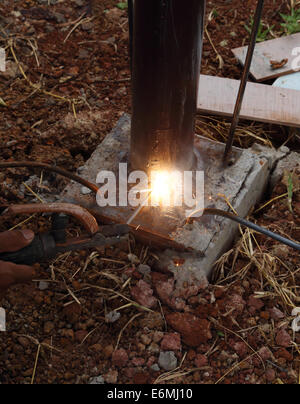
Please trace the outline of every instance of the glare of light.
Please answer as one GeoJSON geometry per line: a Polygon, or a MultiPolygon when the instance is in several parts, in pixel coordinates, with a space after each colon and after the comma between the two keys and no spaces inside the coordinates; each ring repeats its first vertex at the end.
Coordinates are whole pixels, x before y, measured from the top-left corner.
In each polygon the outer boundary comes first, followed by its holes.
{"type": "Polygon", "coordinates": [[[171,206],[171,198],[173,193],[174,183],[174,179],[171,173],[167,171],[153,171],[151,174],[151,193],[152,203],[154,204],[166,206],[171,206]]]}

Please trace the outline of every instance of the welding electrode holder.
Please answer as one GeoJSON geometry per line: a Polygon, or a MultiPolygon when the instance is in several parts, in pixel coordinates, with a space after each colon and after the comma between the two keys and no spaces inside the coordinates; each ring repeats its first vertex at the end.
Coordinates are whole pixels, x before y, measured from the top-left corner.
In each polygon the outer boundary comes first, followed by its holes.
{"type": "Polygon", "coordinates": [[[38,262],[43,262],[54,258],[57,254],[57,243],[66,243],[66,228],[69,222],[69,217],[64,214],[52,214],[52,227],[51,232],[37,234],[30,245],[16,252],[6,253],[0,254],[0,261],[11,262],[20,265],[32,265],[38,262]]]}
{"type": "Polygon", "coordinates": [[[49,260],[53,258],[57,255],[56,245],[56,241],[51,233],[46,233],[42,234],[36,235],[32,243],[28,246],[16,252],[8,253],[4,253],[0,254],[0,261],[12,262],[18,265],[32,265],[38,262],[43,262],[49,260]]]}
{"type": "Polygon", "coordinates": [[[47,261],[54,258],[58,255],[66,252],[83,250],[117,244],[122,240],[124,235],[126,238],[130,230],[128,226],[120,224],[113,225],[99,226],[94,216],[81,206],[62,203],[56,203],[52,204],[11,205],[4,211],[3,215],[13,216],[17,214],[51,213],[52,221],[52,227],[50,232],[37,234],[31,244],[23,249],[16,252],[6,253],[0,254],[0,261],[12,262],[16,264],[31,265],[35,263],[47,261]],[[80,223],[84,226],[88,233],[78,238],[68,239],[66,230],[69,223],[70,216],[78,219],[80,223]]]}

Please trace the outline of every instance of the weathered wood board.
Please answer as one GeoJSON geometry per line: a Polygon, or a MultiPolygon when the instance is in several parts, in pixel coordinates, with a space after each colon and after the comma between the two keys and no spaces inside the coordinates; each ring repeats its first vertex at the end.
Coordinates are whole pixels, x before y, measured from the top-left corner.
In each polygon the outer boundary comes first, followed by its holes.
{"type": "MultiPolygon", "coordinates": [[[[300,127],[300,91],[274,87],[262,84],[248,82],[241,112],[241,119],[251,120],[295,127],[300,127]]],[[[208,114],[212,114],[231,117],[233,113],[240,82],[237,80],[210,76],[200,75],[200,84],[198,100],[198,112],[208,114]]]]}
{"type": "MultiPolygon", "coordinates": [[[[283,37],[255,44],[256,46],[250,71],[256,81],[261,82],[271,79],[274,79],[283,75],[291,73],[300,70],[300,62],[296,63],[295,60],[297,57],[296,48],[300,48],[300,33],[283,37]],[[284,59],[288,59],[288,63],[284,67],[274,70],[272,69],[270,61],[281,61],[284,59]],[[292,66],[293,62],[298,66],[295,70],[292,66]],[[295,52],[293,56],[293,51],[295,52]]],[[[233,49],[233,53],[242,65],[244,65],[246,57],[248,46],[233,49]]]]}

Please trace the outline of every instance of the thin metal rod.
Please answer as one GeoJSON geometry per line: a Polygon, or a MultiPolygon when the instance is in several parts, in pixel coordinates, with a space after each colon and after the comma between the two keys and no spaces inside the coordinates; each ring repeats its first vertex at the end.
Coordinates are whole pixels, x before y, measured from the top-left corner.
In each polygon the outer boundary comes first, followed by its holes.
{"type": "Polygon", "coordinates": [[[236,129],[239,121],[242,104],[248,80],[252,61],[261,20],[264,4],[264,0],[258,0],[251,36],[250,43],[247,53],[244,69],[241,81],[232,121],[229,134],[228,143],[227,141],[224,157],[224,162],[227,163],[232,150],[236,129]]]}
{"type": "Polygon", "coordinates": [[[251,229],[264,235],[290,247],[300,252],[300,244],[279,235],[273,232],[254,223],[233,214],[221,210],[215,209],[204,209],[204,215],[210,215],[221,216],[227,218],[240,224],[251,229]]]}

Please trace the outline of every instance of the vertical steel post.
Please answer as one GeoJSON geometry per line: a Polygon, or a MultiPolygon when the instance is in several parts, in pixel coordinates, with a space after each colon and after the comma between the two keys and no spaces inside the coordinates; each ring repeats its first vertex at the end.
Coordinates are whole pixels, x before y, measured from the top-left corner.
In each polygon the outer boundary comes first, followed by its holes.
{"type": "Polygon", "coordinates": [[[133,168],[138,168],[143,170],[176,168],[182,170],[188,170],[192,168],[194,160],[194,147],[195,121],[202,50],[205,9],[206,0],[191,0],[187,1],[179,0],[134,0],[133,47],[132,74],[133,98],[133,108],[131,142],[131,163],[133,168]]]}

